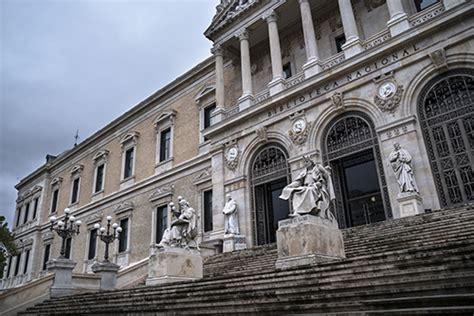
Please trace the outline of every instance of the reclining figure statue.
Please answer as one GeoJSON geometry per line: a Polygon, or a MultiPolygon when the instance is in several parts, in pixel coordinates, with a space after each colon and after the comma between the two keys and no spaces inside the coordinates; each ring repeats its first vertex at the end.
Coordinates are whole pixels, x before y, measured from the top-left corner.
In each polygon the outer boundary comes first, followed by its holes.
{"type": "Polygon", "coordinates": [[[294,216],[310,214],[329,220],[333,225],[337,226],[337,222],[330,209],[331,202],[335,199],[334,190],[331,177],[331,170],[329,166],[325,167],[320,163],[312,161],[308,156],[303,156],[305,163],[305,170],[301,172],[297,178],[283,189],[280,198],[286,200],[291,198],[292,202],[293,212],[290,216],[294,216]]]}
{"type": "Polygon", "coordinates": [[[178,211],[172,202],[169,205],[172,213],[176,219],[172,221],[170,227],[165,230],[163,234],[162,239],[158,245],[158,247],[163,247],[167,246],[178,247],[187,249],[192,248],[199,248],[196,238],[198,234],[197,228],[198,216],[196,212],[189,204],[189,203],[179,195],[178,200],[178,211]]]}

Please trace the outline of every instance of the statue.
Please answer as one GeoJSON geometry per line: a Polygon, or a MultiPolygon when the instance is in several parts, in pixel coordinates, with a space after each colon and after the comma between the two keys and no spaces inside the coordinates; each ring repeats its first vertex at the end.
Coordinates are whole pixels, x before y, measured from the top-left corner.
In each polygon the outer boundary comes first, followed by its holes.
{"type": "Polygon", "coordinates": [[[409,192],[419,192],[418,188],[416,184],[415,179],[413,172],[412,165],[411,167],[412,158],[408,151],[402,148],[398,143],[394,143],[394,149],[389,156],[389,160],[391,164],[399,185],[400,193],[409,192]]]}
{"type": "Polygon", "coordinates": [[[170,208],[173,215],[176,219],[172,221],[171,226],[164,231],[162,239],[158,245],[158,247],[171,246],[184,248],[188,249],[192,247],[199,249],[196,239],[198,233],[197,228],[198,216],[195,210],[191,208],[188,202],[180,196],[178,198],[178,210],[176,210],[173,202],[169,203],[170,208]]]}
{"type": "Polygon", "coordinates": [[[331,201],[335,199],[334,190],[332,183],[330,168],[329,166],[325,167],[320,163],[314,162],[307,156],[303,156],[305,163],[305,168],[294,181],[285,187],[282,192],[279,198],[286,200],[292,197],[293,214],[290,216],[295,216],[309,214],[315,215],[328,220],[337,225],[335,218],[329,208],[331,201]]]}
{"type": "Polygon", "coordinates": [[[237,206],[236,202],[233,200],[230,194],[227,194],[227,201],[222,212],[225,216],[225,234],[234,234],[238,235],[240,234],[239,229],[238,219],[237,206]]]}

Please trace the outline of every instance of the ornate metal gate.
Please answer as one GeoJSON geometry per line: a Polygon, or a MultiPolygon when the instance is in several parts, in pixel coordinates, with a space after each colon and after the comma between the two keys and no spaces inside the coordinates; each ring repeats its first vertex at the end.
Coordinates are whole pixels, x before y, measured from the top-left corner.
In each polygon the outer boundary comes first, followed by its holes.
{"type": "Polygon", "coordinates": [[[252,199],[254,207],[254,212],[252,212],[252,218],[254,226],[254,239],[258,245],[269,243],[268,237],[268,216],[267,212],[269,207],[267,203],[267,199],[265,195],[267,194],[266,189],[263,185],[279,179],[284,179],[288,180],[289,174],[289,170],[287,160],[287,155],[283,148],[277,144],[269,144],[259,151],[253,160],[251,167],[250,177],[252,190],[252,199]]]}
{"type": "Polygon", "coordinates": [[[345,186],[342,180],[344,176],[343,173],[346,168],[351,165],[355,165],[365,161],[374,160],[382,200],[379,208],[384,208],[371,217],[364,206],[365,223],[382,220],[386,218],[391,218],[392,214],[389,199],[388,191],[378,144],[373,124],[370,119],[361,113],[353,112],[349,112],[337,118],[325,131],[324,144],[322,144],[323,152],[323,159],[325,163],[329,163],[333,171],[333,177],[336,196],[336,202],[334,206],[334,211],[340,227],[344,228],[352,225],[349,220],[348,199],[345,186]]]}
{"type": "Polygon", "coordinates": [[[418,112],[430,162],[441,204],[443,207],[460,205],[474,201],[474,174],[473,170],[474,160],[474,70],[454,70],[446,73],[435,78],[428,83],[422,92],[418,104],[418,112]]]}

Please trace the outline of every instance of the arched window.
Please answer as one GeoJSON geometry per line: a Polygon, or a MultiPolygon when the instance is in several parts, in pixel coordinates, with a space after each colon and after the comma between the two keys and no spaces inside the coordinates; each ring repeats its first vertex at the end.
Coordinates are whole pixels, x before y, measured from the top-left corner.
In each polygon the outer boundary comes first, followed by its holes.
{"type": "Polygon", "coordinates": [[[418,113],[433,174],[440,201],[441,207],[460,205],[474,201],[474,174],[473,170],[474,160],[474,70],[453,70],[438,76],[431,80],[422,91],[418,104],[418,113]]]}

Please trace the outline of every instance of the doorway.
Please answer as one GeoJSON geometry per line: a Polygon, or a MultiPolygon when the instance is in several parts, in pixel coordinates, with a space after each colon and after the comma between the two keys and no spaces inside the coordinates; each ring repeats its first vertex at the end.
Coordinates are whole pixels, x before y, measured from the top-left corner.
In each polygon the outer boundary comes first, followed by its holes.
{"type": "Polygon", "coordinates": [[[391,212],[385,178],[383,173],[379,150],[374,131],[371,121],[362,114],[356,113],[348,113],[336,119],[326,132],[325,141],[323,148],[323,156],[325,163],[331,165],[336,199],[333,209],[340,228],[352,227],[381,221],[391,217],[391,212]]]}
{"type": "Polygon", "coordinates": [[[283,189],[288,183],[288,179],[289,175],[288,171],[287,156],[283,148],[276,144],[266,146],[258,152],[252,164],[251,177],[252,193],[254,209],[253,215],[254,227],[254,238],[256,245],[262,245],[276,242],[276,232],[278,228],[278,222],[283,219],[288,218],[289,212],[289,202],[279,198],[283,189]]]}

